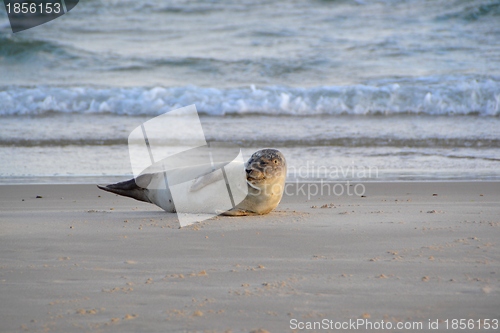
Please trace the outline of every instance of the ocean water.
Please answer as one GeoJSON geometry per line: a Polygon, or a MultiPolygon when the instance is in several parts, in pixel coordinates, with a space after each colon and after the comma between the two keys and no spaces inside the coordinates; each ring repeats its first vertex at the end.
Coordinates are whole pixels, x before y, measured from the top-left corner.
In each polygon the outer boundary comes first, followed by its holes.
{"type": "Polygon", "coordinates": [[[219,1],[197,0],[172,1],[86,0],[59,19],[20,33],[11,33],[5,9],[0,5],[0,183],[56,183],[107,182],[132,176],[126,140],[131,131],[143,122],[168,111],[192,104],[198,108],[207,141],[240,146],[245,156],[262,147],[276,147],[284,152],[289,164],[289,180],[375,181],[380,180],[500,180],[500,0],[375,0],[219,1]]]}

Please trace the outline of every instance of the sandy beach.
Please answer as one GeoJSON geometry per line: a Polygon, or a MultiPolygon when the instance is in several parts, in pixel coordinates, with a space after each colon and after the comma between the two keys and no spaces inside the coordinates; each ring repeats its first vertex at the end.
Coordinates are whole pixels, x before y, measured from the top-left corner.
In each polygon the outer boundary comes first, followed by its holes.
{"type": "MultiPolygon", "coordinates": [[[[421,322],[422,328],[410,330],[391,328],[378,331],[430,331],[428,325],[438,320],[440,330],[446,330],[446,318],[451,331],[452,319],[474,319],[475,331],[485,331],[477,326],[500,317],[500,253],[498,243],[500,232],[500,182],[470,182],[378,183],[366,183],[364,197],[344,195],[316,196],[309,199],[294,184],[275,212],[265,216],[251,217],[220,217],[180,229],[175,214],[168,214],[154,206],[100,191],[93,185],[0,185],[0,332],[253,332],[336,331],[334,324],[357,320],[371,325],[421,322]],[[331,326],[307,330],[307,324],[331,322],[331,326]]],[[[356,330],[365,331],[367,326],[358,326],[356,330]]]]}

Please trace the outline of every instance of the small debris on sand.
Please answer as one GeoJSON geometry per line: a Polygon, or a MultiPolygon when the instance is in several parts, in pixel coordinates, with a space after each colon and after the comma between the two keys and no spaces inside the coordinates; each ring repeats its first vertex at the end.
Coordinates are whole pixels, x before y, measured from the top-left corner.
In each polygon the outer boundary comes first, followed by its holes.
{"type": "Polygon", "coordinates": [[[88,314],[97,314],[98,311],[95,309],[91,309],[87,310],[83,309],[79,309],[75,311],[77,312],[75,313],[83,315],[88,314]]]}
{"type": "Polygon", "coordinates": [[[192,316],[195,317],[199,317],[203,316],[203,312],[198,310],[194,311],[196,312],[193,312],[192,316]]]}
{"type": "Polygon", "coordinates": [[[487,286],[486,286],[482,288],[482,292],[486,294],[487,294],[491,293],[493,289],[491,287],[487,286]]]}
{"type": "Polygon", "coordinates": [[[129,320],[134,319],[138,317],[136,314],[126,314],[123,319],[125,320],[129,320]]]}

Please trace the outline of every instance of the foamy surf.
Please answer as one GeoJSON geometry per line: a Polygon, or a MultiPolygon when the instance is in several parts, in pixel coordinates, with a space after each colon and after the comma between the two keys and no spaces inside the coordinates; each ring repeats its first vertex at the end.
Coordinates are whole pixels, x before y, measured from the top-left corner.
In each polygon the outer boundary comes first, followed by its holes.
{"type": "Polygon", "coordinates": [[[301,116],[334,115],[406,114],[447,115],[467,115],[496,116],[500,115],[500,78],[496,77],[434,77],[375,82],[364,84],[344,86],[323,86],[308,88],[298,88],[279,86],[252,86],[240,88],[207,88],[194,86],[168,87],[97,88],[89,87],[56,87],[50,86],[28,87],[9,86],[0,91],[0,115],[41,115],[47,113],[106,113],[120,115],[148,115],[155,116],[186,105],[195,104],[201,113],[212,116],[253,114],[301,116]]]}

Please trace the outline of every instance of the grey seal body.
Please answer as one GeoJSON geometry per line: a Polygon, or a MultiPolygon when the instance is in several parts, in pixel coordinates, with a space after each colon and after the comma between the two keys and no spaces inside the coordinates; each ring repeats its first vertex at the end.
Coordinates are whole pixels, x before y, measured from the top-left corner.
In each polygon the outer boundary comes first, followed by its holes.
{"type": "MultiPolygon", "coordinates": [[[[277,207],[283,195],[287,169],[286,160],[282,153],[276,149],[267,148],[255,152],[245,164],[248,193],[243,201],[230,210],[221,213],[222,215],[233,216],[260,215],[268,213],[277,207]]],[[[103,186],[97,185],[100,189],[120,195],[133,198],[137,200],[154,204],[168,212],[176,212],[174,203],[164,173],[141,174],[138,178],[115,184],[103,186]]],[[[191,195],[202,188],[211,184],[220,178],[222,173],[205,175],[194,180],[189,191],[191,195]]],[[[173,171],[185,174],[190,171],[185,168],[173,171]]]]}

